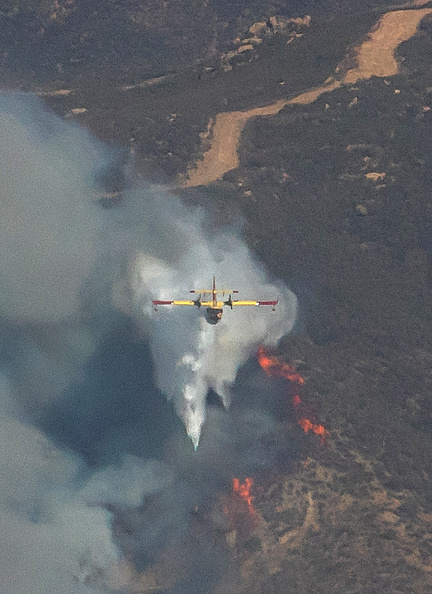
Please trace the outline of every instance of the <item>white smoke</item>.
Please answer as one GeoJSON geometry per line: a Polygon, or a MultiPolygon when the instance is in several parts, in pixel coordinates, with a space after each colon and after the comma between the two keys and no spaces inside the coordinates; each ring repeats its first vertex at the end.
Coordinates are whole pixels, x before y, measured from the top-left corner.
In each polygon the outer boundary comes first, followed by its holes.
{"type": "Polygon", "coordinates": [[[0,526],[2,537],[0,544],[0,570],[2,591],[15,594],[90,594],[90,587],[109,589],[110,576],[115,573],[119,581],[127,579],[127,566],[121,564],[122,556],[113,536],[112,515],[106,508],[113,505],[122,508],[139,508],[145,496],[156,494],[163,490],[173,490],[174,473],[166,464],[150,460],[144,461],[134,456],[125,456],[120,464],[91,472],[77,455],[58,448],[40,431],[22,422],[14,411],[14,406],[4,377],[0,375],[0,449],[2,453],[0,460],[0,526]]]}
{"type": "MultiPolygon", "coordinates": [[[[158,385],[167,396],[173,399],[177,410],[196,449],[205,417],[205,403],[208,390],[213,389],[228,406],[230,399],[230,390],[239,368],[260,344],[273,345],[292,329],[296,317],[297,303],[294,294],[282,284],[270,282],[264,268],[253,256],[244,241],[233,230],[211,231],[201,211],[190,211],[177,199],[159,190],[152,188],[129,197],[126,207],[132,215],[135,228],[129,251],[133,256],[129,265],[133,303],[146,325],[154,358],[158,385]],[[275,312],[268,307],[249,307],[226,309],[221,322],[215,327],[205,322],[203,312],[194,307],[161,307],[158,313],[153,312],[152,299],[189,299],[189,290],[211,287],[212,275],[216,276],[218,288],[241,290],[240,298],[255,300],[280,300],[275,312]]],[[[127,228],[130,235],[132,229],[130,223],[127,228]]]]}

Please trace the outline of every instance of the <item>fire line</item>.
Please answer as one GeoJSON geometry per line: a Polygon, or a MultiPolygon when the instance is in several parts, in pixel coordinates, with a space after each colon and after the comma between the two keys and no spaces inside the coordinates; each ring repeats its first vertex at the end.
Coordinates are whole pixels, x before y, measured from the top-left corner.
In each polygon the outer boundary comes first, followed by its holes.
{"type": "Polygon", "coordinates": [[[233,478],[233,493],[238,495],[247,505],[250,513],[254,515],[255,511],[253,504],[254,496],[250,493],[253,485],[253,478],[245,478],[245,482],[242,484],[238,478],[233,478]]]}
{"type": "MultiPolygon", "coordinates": [[[[262,369],[271,377],[280,377],[288,380],[292,383],[298,385],[303,385],[305,382],[304,378],[289,364],[280,360],[277,356],[270,354],[262,345],[257,352],[257,359],[262,369]]],[[[292,400],[293,406],[296,414],[297,422],[306,434],[310,431],[320,437],[322,445],[328,435],[328,431],[321,424],[317,423],[315,417],[310,413],[298,394],[294,393],[292,400]]]]}

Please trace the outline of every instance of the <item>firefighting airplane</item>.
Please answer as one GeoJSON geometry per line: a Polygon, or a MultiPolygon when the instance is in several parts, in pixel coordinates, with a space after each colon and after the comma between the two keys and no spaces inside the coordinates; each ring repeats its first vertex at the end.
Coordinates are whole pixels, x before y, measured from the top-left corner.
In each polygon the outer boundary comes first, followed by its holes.
{"type": "Polygon", "coordinates": [[[158,305],[172,305],[189,306],[206,307],[206,319],[209,324],[215,325],[221,320],[224,306],[229,306],[232,310],[234,306],[272,306],[273,312],[279,300],[254,301],[250,300],[243,300],[232,299],[232,294],[237,294],[239,290],[223,289],[216,289],[216,285],[215,276],[213,276],[212,289],[191,290],[190,293],[195,293],[199,295],[196,300],[152,300],[156,312],[158,305]],[[217,297],[219,293],[223,297],[228,294],[228,299],[219,301],[217,297]],[[205,300],[206,294],[211,296],[210,300],[205,300]]]}

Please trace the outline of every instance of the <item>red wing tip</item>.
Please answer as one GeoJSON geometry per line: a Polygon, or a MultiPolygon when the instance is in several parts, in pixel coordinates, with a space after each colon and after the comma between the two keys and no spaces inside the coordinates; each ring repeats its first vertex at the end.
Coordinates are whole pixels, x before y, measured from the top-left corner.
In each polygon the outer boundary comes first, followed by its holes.
{"type": "Polygon", "coordinates": [[[151,302],[155,305],[170,305],[174,302],[171,300],[154,300],[151,302]]]}
{"type": "Polygon", "coordinates": [[[266,301],[258,301],[258,304],[261,305],[270,305],[274,306],[278,304],[278,300],[270,300],[266,301]]]}

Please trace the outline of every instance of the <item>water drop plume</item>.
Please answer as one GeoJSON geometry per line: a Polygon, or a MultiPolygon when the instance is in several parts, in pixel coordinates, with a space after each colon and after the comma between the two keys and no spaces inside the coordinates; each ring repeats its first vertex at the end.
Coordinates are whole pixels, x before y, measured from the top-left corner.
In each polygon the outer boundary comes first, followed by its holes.
{"type": "MultiPolygon", "coordinates": [[[[128,270],[130,293],[134,311],[147,331],[155,363],[157,382],[162,392],[172,399],[193,443],[197,448],[205,418],[206,396],[210,388],[219,395],[226,407],[230,401],[230,390],[239,368],[260,344],[274,345],[292,329],[296,317],[297,301],[293,293],[281,282],[271,281],[264,267],[256,258],[235,229],[212,229],[202,210],[188,208],[176,197],[156,188],[150,187],[127,196],[123,212],[118,212],[118,220],[127,232],[129,245],[128,270]],[[189,290],[211,288],[212,274],[216,276],[218,288],[239,290],[241,299],[264,300],[280,300],[275,312],[265,306],[236,307],[232,310],[226,307],[221,322],[214,326],[207,323],[203,311],[195,307],[168,306],[154,313],[151,301],[155,299],[189,299],[189,290]]],[[[114,236],[118,238],[122,235],[117,229],[114,236]]]]}

